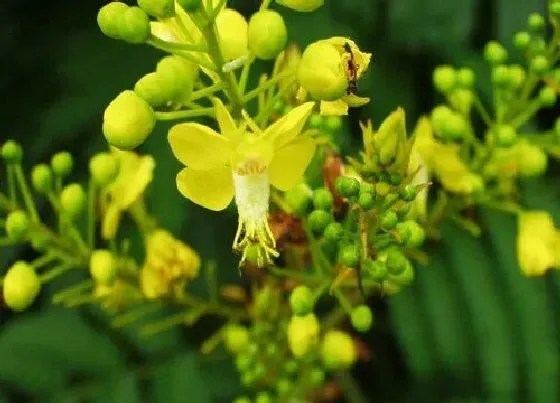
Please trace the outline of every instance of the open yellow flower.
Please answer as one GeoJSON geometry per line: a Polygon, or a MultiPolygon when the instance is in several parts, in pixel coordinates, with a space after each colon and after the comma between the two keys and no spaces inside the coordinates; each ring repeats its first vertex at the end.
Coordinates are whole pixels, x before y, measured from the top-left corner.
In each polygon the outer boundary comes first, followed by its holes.
{"type": "Polygon", "coordinates": [[[235,196],[239,217],[238,227],[233,244],[234,249],[243,251],[242,264],[248,246],[258,244],[264,253],[259,262],[269,261],[272,256],[276,256],[274,237],[268,225],[268,214],[270,185],[282,191],[286,191],[302,181],[304,173],[312,158],[316,147],[314,140],[307,137],[298,136],[312,111],[314,103],[308,102],[294,109],[262,132],[247,115],[243,125],[238,126],[220,100],[214,99],[216,114],[221,134],[206,126],[195,123],[184,123],[176,125],[169,131],[168,138],[175,157],[187,167],[180,171],[176,178],[177,188],[186,198],[210,210],[219,211],[225,209],[235,196]]]}
{"type": "Polygon", "coordinates": [[[560,267],[560,254],[558,251],[560,237],[551,214],[545,211],[527,211],[519,214],[518,219],[517,254],[519,264],[522,271],[526,276],[537,276],[542,275],[549,269],[555,267],[560,267]]]}
{"type": "Polygon", "coordinates": [[[155,166],[155,161],[152,156],[147,155],[141,156],[134,152],[127,151],[123,151],[113,148],[112,151],[117,157],[119,161],[119,172],[116,178],[108,187],[105,191],[104,197],[105,201],[105,211],[102,223],[102,235],[104,239],[110,239],[115,236],[119,223],[121,214],[134,204],[143,194],[153,178],[153,170],[155,166]]]}

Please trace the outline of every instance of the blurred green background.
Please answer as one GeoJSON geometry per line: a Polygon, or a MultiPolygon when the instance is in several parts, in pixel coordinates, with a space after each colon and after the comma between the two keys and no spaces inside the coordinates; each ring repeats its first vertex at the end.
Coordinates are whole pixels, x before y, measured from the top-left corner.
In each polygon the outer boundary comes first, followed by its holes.
{"type": "MultiPolygon", "coordinates": [[[[478,216],[487,232],[478,240],[449,223],[444,226],[444,242],[428,249],[434,259],[428,267],[418,267],[416,281],[407,290],[390,299],[370,301],[377,313],[377,326],[362,338],[371,349],[370,361],[358,364],[354,372],[365,402],[560,402],[560,277],[556,272],[530,281],[521,276],[515,260],[515,218],[482,210],[478,216]]],[[[214,320],[204,320],[192,330],[176,329],[146,340],[138,337],[134,328],[113,330],[103,315],[86,308],[72,312],[51,307],[48,288],[30,312],[14,316],[4,307],[0,311],[0,402],[201,402],[229,402],[241,392],[233,367],[225,353],[203,358],[193,347],[218,327],[214,320]]],[[[104,147],[100,126],[104,107],[120,91],[131,86],[144,73],[153,68],[160,52],[107,39],[98,31],[94,17],[103,2],[33,1],[2,0],[0,7],[0,95],[0,141],[13,137],[25,145],[26,167],[49,160],[51,153],[65,149],[74,152],[78,166],[73,179],[85,178],[88,156],[104,147]]],[[[368,107],[351,115],[343,136],[357,141],[357,120],[371,117],[377,122],[397,105],[405,106],[410,129],[417,117],[441,101],[431,88],[431,69],[441,62],[474,67],[483,98],[489,95],[488,71],[480,52],[487,39],[500,39],[510,49],[513,32],[524,28],[528,13],[545,10],[546,0],[325,0],[327,4],[315,14],[297,14],[278,6],[288,22],[291,39],[302,45],[335,34],[353,37],[364,50],[374,52],[372,68],[359,89],[373,99],[368,107]]],[[[162,224],[201,251],[203,258],[218,258],[221,279],[239,281],[230,248],[234,225],[233,215],[208,213],[186,201],[175,191],[174,176],[179,167],[169,151],[162,125],[140,151],[153,153],[157,160],[156,177],[150,192],[150,208],[162,224]]],[[[530,207],[550,209],[560,224],[558,174],[524,185],[524,198],[530,207]]],[[[23,248],[0,251],[0,267],[2,271],[18,258],[33,258],[32,251],[23,248]]],[[[247,15],[258,7],[255,0],[232,3],[247,15]]],[[[538,124],[549,126],[555,116],[552,112],[540,114],[538,124]]]]}

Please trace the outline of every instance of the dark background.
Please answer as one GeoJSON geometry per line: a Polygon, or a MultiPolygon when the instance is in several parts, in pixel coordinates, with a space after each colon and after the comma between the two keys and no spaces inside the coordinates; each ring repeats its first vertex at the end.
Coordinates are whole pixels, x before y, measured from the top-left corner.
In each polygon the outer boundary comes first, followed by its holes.
{"type": "MultiPolygon", "coordinates": [[[[377,326],[362,338],[371,349],[371,360],[357,365],[354,372],[365,402],[560,402],[560,278],[556,272],[530,281],[520,274],[515,255],[515,218],[482,210],[478,216],[487,232],[478,240],[449,223],[444,226],[444,242],[428,249],[434,258],[428,267],[419,267],[414,284],[396,297],[370,301],[377,311],[377,326]]],[[[67,402],[226,402],[241,393],[233,367],[224,353],[202,358],[192,347],[217,327],[213,320],[204,320],[192,330],[172,330],[147,340],[139,338],[135,329],[112,330],[103,316],[87,309],[68,311],[51,307],[48,288],[29,313],[15,315],[0,309],[0,401],[67,402]]],[[[76,156],[75,180],[85,178],[88,156],[104,147],[100,126],[104,107],[119,91],[131,87],[142,74],[152,69],[160,53],[142,46],[129,45],[106,38],[97,29],[95,17],[101,2],[37,1],[3,0],[0,6],[0,142],[12,137],[25,145],[25,167],[48,160],[54,151],[69,150],[76,156]]],[[[417,117],[441,101],[431,88],[431,70],[438,64],[468,65],[475,69],[483,99],[489,95],[488,69],[480,53],[486,40],[498,39],[511,49],[511,34],[524,28],[528,13],[545,9],[546,1],[516,0],[327,0],[325,6],[313,14],[297,14],[276,6],[288,21],[290,37],[302,45],[332,35],[352,36],[363,50],[374,52],[372,65],[359,90],[373,99],[370,105],[352,114],[341,136],[356,143],[357,120],[371,117],[377,122],[399,105],[406,108],[409,128],[417,117]]],[[[168,148],[162,124],[140,151],[152,153],[157,159],[156,177],[150,191],[150,208],[163,225],[200,250],[203,258],[218,258],[221,279],[239,281],[230,248],[234,225],[234,215],[208,213],[185,200],[175,190],[174,177],[179,167],[168,148]]],[[[524,184],[524,198],[531,208],[547,208],[560,221],[558,175],[524,184]]],[[[30,250],[20,248],[0,251],[0,267],[6,268],[17,258],[34,258],[30,250]]],[[[248,15],[258,7],[255,1],[237,1],[238,8],[248,15]]],[[[550,112],[539,115],[539,124],[549,127],[555,115],[550,112]]]]}

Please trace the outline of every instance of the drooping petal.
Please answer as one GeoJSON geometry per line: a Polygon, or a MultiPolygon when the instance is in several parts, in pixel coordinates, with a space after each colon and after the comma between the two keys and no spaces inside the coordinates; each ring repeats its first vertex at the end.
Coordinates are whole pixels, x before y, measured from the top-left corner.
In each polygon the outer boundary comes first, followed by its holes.
{"type": "Polygon", "coordinates": [[[119,174],[108,190],[111,197],[111,203],[115,205],[121,210],[125,210],[137,200],[143,194],[153,178],[153,171],[155,167],[155,161],[153,157],[148,155],[141,156],[133,152],[123,151],[112,151],[117,157],[119,161],[119,174]]]}
{"type": "Polygon", "coordinates": [[[274,158],[268,168],[269,179],[271,184],[278,189],[282,191],[286,191],[301,182],[304,174],[313,157],[316,146],[314,139],[303,137],[294,140],[285,146],[275,152],[274,158]]]}
{"type": "Polygon", "coordinates": [[[236,126],[235,122],[221,100],[218,98],[213,98],[212,100],[215,108],[217,121],[220,128],[220,132],[227,138],[234,143],[238,143],[241,139],[241,135],[239,131],[236,126]]]}
{"type": "Polygon", "coordinates": [[[273,144],[275,149],[278,149],[285,145],[295,138],[302,130],[307,120],[310,115],[315,104],[314,102],[307,102],[295,108],[266,129],[263,135],[263,139],[273,144]]]}
{"type": "Polygon", "coordinates": [[[220,135],[210,128],[201,124],[193,123],[184,123],[173,126],[168,133],[168,140],[171,146],[173,153],[178,160],[188,167],[199,170],[207,170],[216,167],[226,165],[229,161],[230,156],[232,151],[230,141],[225,137],[220,135]]]}
{"type": "Polygon", "coordinates": [[[343,97],[344,102],[346,102],[349,107],[360,107],[365,105],[370,102],[370,98],[368,97],[362,97],[355,95],[351,94],[343,97]]]}
{"type": "Polygon", "coordinates": [[[547,211],[526,211],[519,214],[518,219],[517,254],[518,262],[523,273],[527,276],[534,276],[543,275],[546,271],[554,266],[556,262],[556,237],[557,232],[553,218],[547,211]]]}
{"type": "Polygon", "coordinates": [[[230,203],[233,198],[234,193],[233,188],[232,174],[230,169],[224,166],[220,166],[209,170],[202,171],[189,168],[185,168],[178,173],[176,179],[177,187],[181,194],[193,202],[211,210],[218,211],[225,209],[230,203]]]}
{"type": "Polygon", "coordinates": [[[342,99],[332,101],[321,101],[320,106],[320,114],[324,116],[343,116],[348,115],[348,104],[342,99]]]}

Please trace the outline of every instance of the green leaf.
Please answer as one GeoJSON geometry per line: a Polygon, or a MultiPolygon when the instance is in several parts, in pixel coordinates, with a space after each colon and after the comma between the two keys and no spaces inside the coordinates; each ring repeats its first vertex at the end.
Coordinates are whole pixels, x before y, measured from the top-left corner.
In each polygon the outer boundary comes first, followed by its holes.
{"type": "Polygon", "coordinates": [[[101,389],[97,401],[100,403],[141,403],[142,399],[140,393],[138,382],[138,374],[133,372],[128,372],[107,383],[104,388],[101,389]]]}

